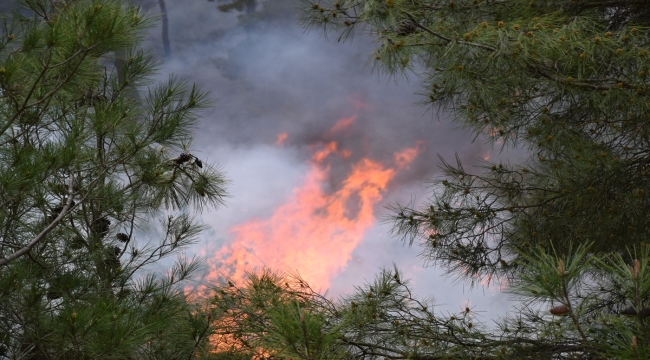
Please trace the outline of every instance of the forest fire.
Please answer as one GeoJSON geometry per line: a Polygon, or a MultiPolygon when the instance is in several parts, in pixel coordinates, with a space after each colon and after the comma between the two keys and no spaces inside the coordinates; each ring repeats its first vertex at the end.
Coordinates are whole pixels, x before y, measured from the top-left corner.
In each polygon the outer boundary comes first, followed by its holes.
{"type": "MultiPolygon", "coordinates": [[[[394,153],[392,164],[383,164],[372,159],[363,157],[351,160],[352,150],[342,148],[337,141],[327,141],[309,147],[313,153],[309,161],[309,170],[305,176],[301,186],[295,189],[287,201],[275,209],[269,217],[252,219],[229,228],[231,242],[209,257],[210,272],[205,280],[213,281],[225,276],[234,282],[241,282],[246,272],[264,267],[296,272],[316,289],[327,289],[332,279],[344,269],[353,252],[369,228],[375,224],[375,207],[380,202],[388,184],[400,170],[405,169],[416,157],[423,147],[419,142],[414,146],[394,153]],[[327,160],[333,157],[354,161],[349,172],[333,191],[327,193],[323,188],[330,176],[331,166],[327,160]]],[[[356,120],[355,116],[340,119],[328,132],[328,136],[346,130],[356,120]]],[[[286,141],[287,135],[283,133],[278,136],[278,145],[286,141]]]]}

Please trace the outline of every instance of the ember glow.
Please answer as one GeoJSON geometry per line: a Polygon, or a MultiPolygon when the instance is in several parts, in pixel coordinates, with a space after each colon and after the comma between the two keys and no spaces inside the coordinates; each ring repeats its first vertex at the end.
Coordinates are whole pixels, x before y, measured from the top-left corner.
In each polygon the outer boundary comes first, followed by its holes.
{"type": "MultiPolygon", "coordinates": [[[[241,282],[246,271],[266,267],[278,270],[295,271],[316,289],[328,289],[331,280],[343,270],[350,259],[353,251],[376,221],[375,211],[382,198],[388,184],[400,170],[405,169],[423,149],[422,143],[395,153],[391,164],[384,164],[369,158],[361,158],[355,161],[346,177],[334,190],[329,193],[323,189],[329,178],[331,168],[327,160],[336,157],[347,160],[353,152],[341,148],[335,140],[311,146],[312,155],[309,161],[309,169],[300,186],[294,189],[292,195],[267,218],[255,218],[229,228],[230,242],[208,258],[210,270],[206,280],[213,281],[225,276],[236,282],[241,282]]],[[[341,119],[329,130],[328,135],[344,130],[354,122],[355,116],[341,119]]]]}

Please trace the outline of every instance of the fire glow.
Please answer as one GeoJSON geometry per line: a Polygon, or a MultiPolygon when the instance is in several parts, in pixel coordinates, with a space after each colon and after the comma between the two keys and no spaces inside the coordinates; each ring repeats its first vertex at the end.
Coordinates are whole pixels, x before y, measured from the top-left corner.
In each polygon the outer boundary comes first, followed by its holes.
{"type": "Polygon", "coordinates": [[[283,145],[283,144],[286,140],[288,138],[288,134],[285,132],[281,132],[283,133],[278,134],[275,144],[279,146],[279,145],[283,145]]]}
{"type": "MultiPolygon", "coordinates": [[[[301,185],[293,190],[292,195],[267,218],[256,218],[234,226],[227,230],[232,240],[208,259],[210,270],[206,280],[213,281],[224,276],[235,282],[241,282],[246,272],[264,267],[276,270],[294,271],[316,289],[329,289],[331,280],[343,270],[350,259],[353,251],[376,221],[375,212],[376,205],[381,201],[388,184],[400,170],[407,168],[422,149],[422,144],[418,142],[414,147],[402,149],[394,154],[392,164],[385,165],[369,158],[362,158],[354,162],[349,173],[333,192],[327,193],[323,188],[329,178],[330,170],[327,159],[335,156],[346,160],[352,156],[351,150],[341,148],[335,140],[311,146],[312,155],[309,161],[309,169],[301,185]]],[[[355,121],[356,116],[340,119],[327,134],[332,134],[345,130],[355,121]]],[[[278,136],[277,146],[283,144],[288,136],[284,133],[278,136]]]]}

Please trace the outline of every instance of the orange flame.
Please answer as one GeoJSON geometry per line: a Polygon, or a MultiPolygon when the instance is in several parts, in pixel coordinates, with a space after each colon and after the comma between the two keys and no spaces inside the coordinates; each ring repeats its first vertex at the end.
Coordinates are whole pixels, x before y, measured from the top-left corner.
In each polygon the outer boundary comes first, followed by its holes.
{"type": "MultiPolygon", "coordinates": [[[[239,283],[244,279],[246,271],[264,267],[298,272],[314,288],[329,288],[331,280],[344,269],[353,251],[362,239],[369,228],[375,224],[375,205],[382,200],[382,193],[398,171],[408,166],[423,148],[421,143],[394,154],[394,166],[386,166],[367,158],[363,158],[354,164],[350,173],[335,192],[327,193],[322,189],[329,177],[330,167],[323,162],[331,153],[345,158],[351,156],[349,150],[338,151],[337,143],[331,141],[315,152],[311,159],[311,167],[300,187],[296,188],[288,201],[277,208],[269,218],[252,219],[228,229],[233,241],[208,258],[210,271],[205,280],[214,281],[222,274],[239,283]]],[[[340,120],[333,128],[344,128],[340,120]]]]}
{"type": "Polygon", "coordinates": [[[424,144],[422,141],[417,141],[415,147],[405,149],[400,152],[394,154],[394,161],[399,169],[407,168],[410,163],[416,158],[419,153],[423,150],[424,144]]]}
{"type": "Polygon", "coordinates": [[[288,138],[288,134],[285,132],[283,132],[277,135],[277,139],[275,143],[275,145],[281,146],[286,140],[288,138]]]}
{"type": "Polygon", "coordinates": [[[344,159],[348,158],[352,155],[352,151],[348,149],[344,149],[340,150],[338,149],[338,145],[335,141],[331,141],[331,142],[317,146],[311,146],[312,149],[319,148],[319,150],[316,150],[312,157],[312,161],[316,163],[321,163],[325,159],[331,154],[335,154],[344,159]]]}
{"type": "Polygon", "coordinates": [[[318,163],[322,162],[325,158],[331,154],[336,152],[338,147],[337,143],[333,141],[329,142],[329,143],[325,144],[324,148],[318,151],[312,156],[312,160],[317,163],[318,163]]]}
{"type": "Polygon", "coordinates": [[[342,118],[337,121],[334,126],[330,129],[329,134],[333,134],[339,132],[340,132],[348,128],[356,119],[356,115],[346,118],[342,118]]]}

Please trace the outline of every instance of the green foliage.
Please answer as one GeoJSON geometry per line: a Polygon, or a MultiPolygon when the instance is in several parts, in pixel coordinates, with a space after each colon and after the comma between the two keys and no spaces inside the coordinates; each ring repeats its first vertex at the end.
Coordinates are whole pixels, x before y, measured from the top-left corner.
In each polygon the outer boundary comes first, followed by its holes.
{"type": "Polygon", "coordinates": [[[214,338],[216,343],[217,355],[227,356],[268,356],[279,359],[341,359],[345,357],[337,328],[331,324],[328,304],[332,304],[325,298],[312,291],[303,280],[295,276],[264,270],[257,273],[248,273],[243,284],[236,285],[230,281],[226,281],[214,289],[213,305],[215,310],[214,323],[214,338]]]}
{"type": "Polygon", "coordinates": [[[580,246],[567,255],[557,256],[538,248],[534,253],[522,254],[520,267],[523,274],[510,284],[508,290],[520,300],[518,309],[492,324],[483,323],[483,315],[468,307],[453,313],[438,313],[432,299],[421,300],[413,296],[408,283],[397,270],[383,269],[373,281],[357,288],[354,293],[333,301],[314,291],[299,278],[265,271],[258,274],[250,274],[246,283],[239,286],[227,282],[215,289],[215,328],[234,348],[219,354],[238,354],[242,356],[268,356],[274,359],[573,359],[646,359],[650,353],[650,329],[647,322],[650,318],[650,273],[650,246],[645,246],[629,255],[634,258],[631,263],[622,256],[598,256],[591,254],[587,246],[580,246]]]}
{"type": "Polygon", "coordinates": [[[0,37],[0,311],[0,352],[10,359],[93,359],[114,358],[163,359],[190,358],[209,353],[207,310],[185,299],[181,285],[198,271],[199,261],[180,257],[165,275],[148,272],[154,263],[176,254],[195,242],[203,226],[194,221],[188,210],[220,205],[226,195],[224,174],[187,151],[199,109],[209,104],[204,93],[171,76],[168,82],[148,87],[157,62],[138,45],[143,31],[153,21],[127,2],[109,0],[83,1],[23,0],[23,12],[3,16],[0,37]]]}
{"type": "Polygon", "coordinates": [[[325,34],[338,33],[340,40],[365,30],[378,42],[371,59],[377,69],[393,77],[414,73],[423,81],[422,104],[450,115],[458,124],[498,146],[528,150],[532,157],[522,164],[486,163],[475,173],[466,171],[457,156],[455,164],[441,159],[444,176],[434,182],[431,199],[421,207],[394,205],[395,232],[411,244],[419,239],[427,262],[444,266],[449,274],[474,282],[489,282],[496,277],[508,281],[508,290],[520,299],[520,307],[492,327],[482,324],[472,310],[442,316],[432,312],[433,304],[415,299],[399,273],[384,270],[375,280],[336,303],[312,292],[308,298],[315,309],[328,316],[325,323],[340,334],[341,358],[466,359],[610,359],[647,359],[650,336],[647,326],[650,310],[647,272],[650,250],[643,242],[648,236],[648,170],[650,147],[648,76],[650,69],[650,9],[644,1],[621,1],[359,0],[303,0],[302,24],[308,29],[321,28],[325,34]]]}
{"type": "Polygon", "coordinates": [[[325,316],[315,310],[309,311],[300,308],[299,301],[294,304],[282,304],[285,306],[274,306],[269,311],[269,323],[272,330],[269,335],[268,342],[275,345],[277,355],[281,356],[290,357],[297,356],[304,359],[336,359],[338,354],[331,352],[331,344],[335,341],[337,336],[336,332],[325,333],[325,316]]]}
{"type": "Polygon", "coordinates": [[[523,164],[486,163],[477,173],[467,171],[460,163],[443,162],[444,177],[435,182],[430,201],[422,207],[395,206],[395,232],[411,243],[420,238],[424,257],[434,264],[441,264],[452,274],[469,280],[495,276],[516,276],[515,260],[522,251],[540,246],[565,254],[570,251],[571,243],[593,243],[589,250],[598,253],[615,252],[626,256],[626,247],[638,246],[640,240],[648,236],[648,180],[649,124],[648,72],[650,68],[649,10],[645,2],[593,1],[517,1],[499,2],[480,0],[346,0],[310,1],[304,0],[303,23],[308,28],[318,27],[339,33],[344,38],[360,28],[368,30],[379,42],[372,60],[377,68],[390,75],[406,74],[411,70],[423,79],[423,104],[450,114],[461,127],[486,136],[496,145],[526,149],[533,156],[523,164]]]}

